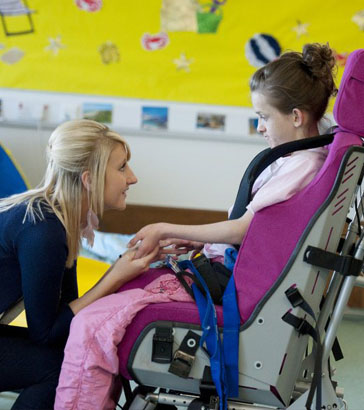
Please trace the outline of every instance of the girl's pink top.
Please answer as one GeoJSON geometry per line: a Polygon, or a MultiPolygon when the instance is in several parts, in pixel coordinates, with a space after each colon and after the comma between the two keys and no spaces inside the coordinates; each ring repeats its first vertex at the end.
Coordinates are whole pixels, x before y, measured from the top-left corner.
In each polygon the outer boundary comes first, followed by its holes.
{"type": "MultiPolygon", "coordinates": [[[[261,173],[254,183],[252,191],[253,198],[246,208],[253,214],[264,208],[280,202],[285,201],[307,186],[313,179],[321,168],[327,156],[328,151],[326,147],[322,147],[313,149],[300,151],[295,152],[288,156],[280,158],[274,162],[261,173]]],[[[225,244],[205,244],[203,252],[208,258],[213,258],[222,262],[225,254],[225,250],[231,247],[231,245],[225,244]]],[[[232,206],[227,213],[230,214],[232,206]]]]}

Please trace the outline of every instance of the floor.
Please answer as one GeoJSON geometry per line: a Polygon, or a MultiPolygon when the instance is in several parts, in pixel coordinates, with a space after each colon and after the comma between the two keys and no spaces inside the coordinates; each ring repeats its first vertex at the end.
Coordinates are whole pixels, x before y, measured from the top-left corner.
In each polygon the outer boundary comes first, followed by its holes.
{"type": "MultiPolygon", "coordinates": [[[[359,318],[357,319],[345,319],[342,323],[338,333],[338,337],[345,357],[343,361],[337,362],[334,366],[338,369],[334,379],[339,382],[339,386],[344,388],[344,397],[347,402],[349,410],[364,410],[364,350],[363,346],[364,342],[364,320],[359,318]]],[[[7,410],[11,409],[12,404],[16,398],[16,394],[5,392],[0,394],[0,410],[7,410]]]]}

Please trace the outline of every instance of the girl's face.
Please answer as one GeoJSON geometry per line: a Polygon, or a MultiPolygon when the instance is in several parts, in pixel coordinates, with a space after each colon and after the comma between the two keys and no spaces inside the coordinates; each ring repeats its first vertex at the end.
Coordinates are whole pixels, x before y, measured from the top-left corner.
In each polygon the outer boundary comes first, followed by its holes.
{"type": "Polygon", "coordinates": [[[135,184],[137,180],[127,161],[127,156],[124,147],[121,143],[118,143],[112,151],[109,159],[107,165],[105,177],[104,202],[105,210],[110,209],[115,209],[124,210],[126,206],[126,192],[129,188],[129,185],[135,184]]]}
{"type": "Polygon", "coordinates": [[[270,147],[272,148],[284,143],[297,139],[297,129],[294,124],[294,114],[283,114],[273,106],[269,104],[264,94],[257,92],[252,92],[252,103],[255,111],[259,117],[257,131],[262,134],[267,141],[270,147]]]}

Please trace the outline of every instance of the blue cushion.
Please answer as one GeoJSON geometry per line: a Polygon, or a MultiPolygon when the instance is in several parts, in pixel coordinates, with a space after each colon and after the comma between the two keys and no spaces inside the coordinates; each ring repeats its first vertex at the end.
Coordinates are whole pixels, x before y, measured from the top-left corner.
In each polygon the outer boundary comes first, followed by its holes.
{"type": "Polygon", "coordinates": [[[0,199],[14,194],[23,192],[28,189],[28,185],[22,175],[20,170],[14,162],[15,161],[11,158],[11,154],[0,144],[0,199]]]}

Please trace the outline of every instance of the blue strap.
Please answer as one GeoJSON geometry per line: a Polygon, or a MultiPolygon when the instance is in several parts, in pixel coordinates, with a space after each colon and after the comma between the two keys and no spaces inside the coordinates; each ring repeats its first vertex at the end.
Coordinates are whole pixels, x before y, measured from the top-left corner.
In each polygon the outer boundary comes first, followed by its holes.
{"type": "Polygon", "coordinates": [[[232,274],[223,296],[223,315],[224,319],[223,336],[223,350],[227,384],[227,393],[228,397],[238,397],[239,395],[239,349],[239,338],[240,318],[240,314],[238,309],[234,277],[232,274]]]}
{"type": "Polygon", "coordinates": [[[220,410],[225,410],[227,409],[227,399],[225,391],[224,375],[222,362],[223,362],[220,339],[213,319],[213,315],[209,314],[209,304],[204,296],[194,283],[192,286],[199,311],[201,323],[203,330],[203,334],[200,343],[201,348],[206,341],[206,345],[210,358],[211,374],[220,400],[220,410]],[[225,401],[226,405],[224,406],[225,401]]]}
{"type": "Polygon", "coordinates": [[[225,250],[224,259],[224,263],[225,267],[229,269],[232,273],[234,268],[238,254],[238,251],[234,248],[228,248],[225,250]]]}
{"type": "Polygon", "coordinates": [[[201,348],[206,341],[206,346],[210,356],[211,373],[220,401],[220,410],[227,410],[227,382],[225,370],[224,357],[222,350],[222,346],[217,324],[217,317],[215,307],[207,286],[204,280],[191,261],[186,260],[179,263],[179,264],[182,269],[189,269],[195,274],[204,290],[206,292],[206,296],[202,294],[202,293],[194,283],[192,287],[199,313],[203,333],[201,339],[200,344],[201,348]]]}

